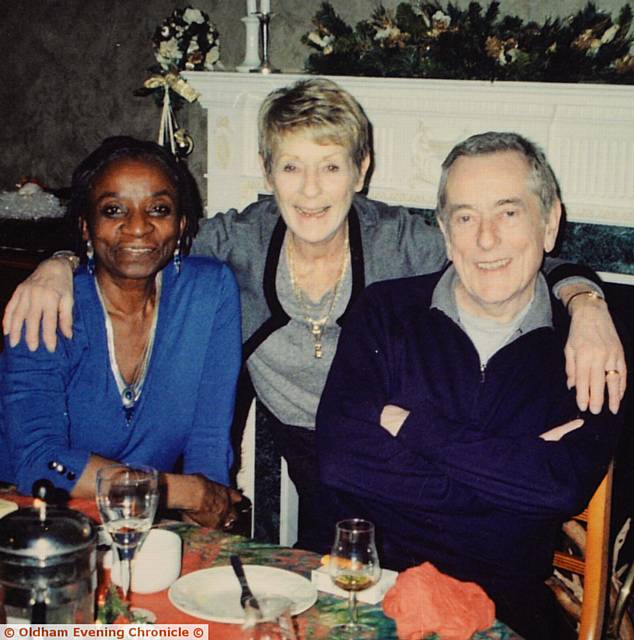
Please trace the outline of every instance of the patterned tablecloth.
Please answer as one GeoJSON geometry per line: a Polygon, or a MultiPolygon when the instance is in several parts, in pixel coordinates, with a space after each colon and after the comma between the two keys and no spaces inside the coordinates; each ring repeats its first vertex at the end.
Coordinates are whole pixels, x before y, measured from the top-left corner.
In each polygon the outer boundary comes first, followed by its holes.
{"type": "MultiPolygon", "coordinates": [[[[320,556],[311,552],[272,545],[191,525],[178,523],[163,526],[177,532],[183,540],[183,558],[181,576],[200,569],[230,564],[229,557],[234,553],[240,556],[244,564],[262,565],[290,570],[310,579],[311,570],[320,566],[320,556]]],[[[299,640],[326,638],[330,627],[347,621],[347,600],[320,591],[316,604],[296,618],[299,640]]],[[[167,590],[152,594],[131,594],[131,604],[151,611],[157,615],[156,623],[201,623],[200,619],[189,615],[175,608],[168,599],[167,590]]],[[[359,603],[359,620],[376,628],[376,640],[397,640],[395,623],[383,614],[380,604],[370,605],[359,603]]],[[[240,640],[241,634],[239,625],[209,622],[209,640],[240,640]]],[[[488,631],[475,634],[471,640],[521,640],[521,638],[501,622],[497,622],[488,631]]],[[[94,502],[85,500],[72,500],[69,506],[83,512],[99,521],[94,502]]],[[[15,501],[21,506],[28,506],[32,500],[5,490],[0,492],[0,497],[15,501]]],[[[429,636],[429,640],[442,640],[435,636],[429,636]]]]}
{"type": "MultiPolygon", "coordinates": [[[[238,536],[233,536],[189,525],[170,525],[171,529],[177,531],[184,541],[182,575],[202,568],[229,565],[229,555],[237,553],[245,564],[263,565],[290,570],[309,578],[311,570],[320,566],[320,557],[315,553],[258,542],[238,536]]],[[[300,638],[325,638],[331,626],[347,621],[347,600],[321,592],[315,606],[296,617],[300,638]]],[[[168,601],[167,592],[147,595],[132,594],[132,604],[156,612],[158,623],[192,623],[201,621],[178,610],[168,601]]],[[[359,620],[377,629],[377,640],[391,640],[397,637],[394,622],[383,614],[380,604],[370,605],[359,603],[359,620]]],[[[520,640],[522,639],[499,621],[487,632],[476,634],[472,640],[520,640]]],[[[240,631],[237,625],[209,622],[209,639],[240,639],[240,631]]]]}

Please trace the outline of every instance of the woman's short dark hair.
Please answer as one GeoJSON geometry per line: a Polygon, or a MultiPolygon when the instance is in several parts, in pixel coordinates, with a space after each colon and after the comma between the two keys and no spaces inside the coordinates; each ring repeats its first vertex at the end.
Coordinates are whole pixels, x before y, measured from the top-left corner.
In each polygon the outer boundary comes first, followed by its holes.
{"type": "Polygon", "coordinates": [[[129,136],[117,136],[107,138],[77,166],[73,173],[68,214],[75,223],[79,231],[78,250],[82,257],[85,252],[84,244],[81,240],[81,220],[88,219],[89,207],[89,192],[95,180],[111,162],[124,158],[147,160],[158,164],[172,181],[176,188],[178,200],[178,218],[185,218],[186,224],[181,238],[180,245],[182,255],[188,255],[193,240],[198,230],[199,219],[202,215],[203,209],[199,191],[194,179],[185,163],[174,155],[166,148],[152,141],[139,140],[129,136]]]}

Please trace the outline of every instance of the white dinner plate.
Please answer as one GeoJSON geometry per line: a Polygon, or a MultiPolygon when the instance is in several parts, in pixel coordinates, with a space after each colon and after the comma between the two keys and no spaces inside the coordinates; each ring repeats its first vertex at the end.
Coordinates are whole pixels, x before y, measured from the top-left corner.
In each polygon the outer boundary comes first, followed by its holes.
{"type": "Polygon", "coordinates": [[[18,509],[18,505],[10,500],[0,499],[0,518],[1,518],[18,509]]]}
{"type": "MultiPolygon", "coordinates": [[[[244,613],[240,603],[241,588],[231,566],[222,566],[195,571],[180,578],[169,588],[168,597],[174,606],[187,614],[207,620],[228,623],[243,623],[244,613]]],[[[274,596],[283,596],[292,601],[291,614],[296,615],[311,607],[317,599],[317,589],[309,580],[302,576],[283,569],[254,565],[244,565],[245,573],[250,587],[255,597],[274,596]]]]}

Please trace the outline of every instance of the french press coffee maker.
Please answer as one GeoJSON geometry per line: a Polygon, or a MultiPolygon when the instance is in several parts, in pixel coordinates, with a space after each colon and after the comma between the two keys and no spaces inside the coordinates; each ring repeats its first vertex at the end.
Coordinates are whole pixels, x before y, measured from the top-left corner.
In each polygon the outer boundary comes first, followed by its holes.
{"type": "Polygon", "coordinates": [[[97,580],[96,561],[97,531],[90,519],[78,512],[64,507],[48,505],[45,500],[54,488],[48,483],[39,482],[34,484],[34,493],[41,499],[35,499],[33,507],[19,509],[0,520],[0,586],[4,591],[4,605],[7,623],[60,624],[72,623],[87,624],[94,622],[94,596],[97,580]]]}

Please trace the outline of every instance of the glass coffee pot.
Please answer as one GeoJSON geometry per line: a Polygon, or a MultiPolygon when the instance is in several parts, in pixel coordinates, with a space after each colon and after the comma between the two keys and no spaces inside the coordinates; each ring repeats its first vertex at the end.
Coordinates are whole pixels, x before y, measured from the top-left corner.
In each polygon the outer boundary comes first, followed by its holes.
{"type": "Polygon", "coordinates": [[[4,607],[8,623],[59,624],[73,623],[85,624],[94,623],[95,592],[97,580],[96,562],[97,530],[91,520],[79,512],[67,508],[47,505],[43,500],[36,500],[37,506],[17,510],[0,520],[0,587],[4,592],[4,607]]]}

